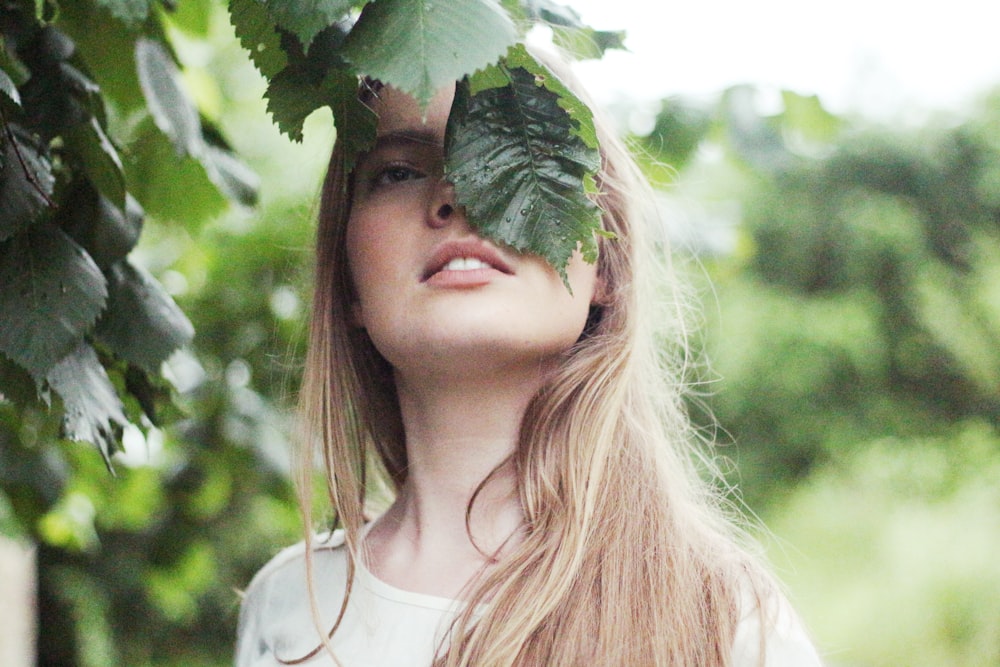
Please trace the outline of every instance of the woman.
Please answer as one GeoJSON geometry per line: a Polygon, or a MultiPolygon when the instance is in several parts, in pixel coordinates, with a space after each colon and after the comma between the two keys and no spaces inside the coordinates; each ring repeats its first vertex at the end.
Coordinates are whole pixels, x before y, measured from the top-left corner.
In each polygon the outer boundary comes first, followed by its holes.
{"type": "MultiPolygon", "coordinates": [[[[279,553],[257,576],[243,600],[237,656],[238,666],[291,664],[488,666],[513,665],[818,665],[814,651],[770,578],[741,547],[716,495],[692,465],[692,434],[682,410],[678,367],[663,371],[663,341],[651,328],[648,249],[633,206],[636,171],[625,150],[605,131],[600,138],[602,159],[597,202],[614,240],[602,239],[596,266],[574,256],[567,268],[568,290],[557,272],[535,256],[517,254],[476,236],[443,173],[444,133],[454,91],[440,91],[424,114],[408,95],[387,87],[373,93],[371,105],[378,116],[378,141],[348,175],[337,147],[324,189],[317,252],[317,284],[302,398],[306,438],[324,460],[332,504],[342,529],[279,553]],[[368,524],[366,509],[381,497],[389,497],[389,508],[368,524]]],[[[303,465],[306,500],[310,466],[303,465]]],[[[310,501],[302,504],[310,525],[310,501]]]]}

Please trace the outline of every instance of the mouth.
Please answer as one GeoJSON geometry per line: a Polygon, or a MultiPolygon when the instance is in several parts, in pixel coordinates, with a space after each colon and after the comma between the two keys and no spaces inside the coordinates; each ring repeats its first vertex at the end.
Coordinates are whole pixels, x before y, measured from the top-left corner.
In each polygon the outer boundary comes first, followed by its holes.
{"type": "Polygon", "coordinates": [[[445,273],[471,275],[486,272],[496,272],[507,275],[513,275],[513,271],[509,265],[496,250],[479,239],[472,241],[461,241],[445,243],[434,253],[421,278],[421,282],[426,282],[436,275],[445,273]]]}

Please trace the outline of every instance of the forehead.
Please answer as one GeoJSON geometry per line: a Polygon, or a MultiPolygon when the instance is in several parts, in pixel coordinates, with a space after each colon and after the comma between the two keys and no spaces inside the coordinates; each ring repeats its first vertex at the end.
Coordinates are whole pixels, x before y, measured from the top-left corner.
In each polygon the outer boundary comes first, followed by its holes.
{"type": "Polygon", "coordinates": [[[443,143],[446,125],[454,94],[454,88],[450,86],[443,88],[436,93],[422,114],[418,102],[410,95],[390,86],[386,86],[380,92],[372,106],[378,117],[378,135],[388,135],[415,131],[421,133],[429,132],[443,143]]]}

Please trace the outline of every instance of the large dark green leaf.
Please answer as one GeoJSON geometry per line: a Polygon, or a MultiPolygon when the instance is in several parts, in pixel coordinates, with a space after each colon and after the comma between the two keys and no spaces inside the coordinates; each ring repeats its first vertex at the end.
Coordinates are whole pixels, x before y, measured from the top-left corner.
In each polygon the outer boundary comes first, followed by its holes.
{"type": "Polygon", "coordinates": [[[230,21],[241,44],[249,53],[251,60],[260,72],[269,79],[279,73],[287,64],[288,60],[281,46],[280,36],[275,29],[275,23],[264,5],[257,0],[231,0],[229,4],[230,21]]]}
{"type": "Polygon", "coordinates": [[[126,195],[125,210],[120,209],[103,196],[85,179],[78,179],[64,196],[56,221],[63,230],[86,250],[102,270],[125,257],[136,246],[143,224],[144,210],[131,195],[126,195]]]}
{"type": "Polygon", "coordinates": [[[125,210],[126,190],[122,164],[115,148],[96,119],[92,117],[88,122],[76,124],[66,130],[63,135],[67,147],[79,159],[88,178],[104,197],[121,210],[125,210]]]}
{"type": "Polygon", "coordinates": [[[104,120],[104,109],[99,87],[76,63],[75,55],[76,47],[74,41],[60,31],[50,26],[38,31],[33,37],[20,46],[19,55],[32,75],[21,87],[22,104],[27,112],[25,116],[26,125],[34,132],[46,140],[51,140],[72,126],[88,122],[91,117],[96,117],[100,123],[104,120]]]}
{"type": "MultiPolygon", "coordinates": [[[[566,111],[572,121],[570,130],[573,135],[579,137],[588,148],[598,150],[599,146],[591,109],[564,84],[561,79],[531,55],[523,44],[519,44],[509,50],[502,63],[505,68],[521,68],[533,75],[536,85],[541,86],[557,96],[559,106],[566,111]]],[[[477,73],[469,79],[474,82],[481,77],[489,77],[489,72],[477,73]]]]}
{"type": "Polygon", "coordinates": [[[157,126],[171,139],[178,153],[197,156],[202,146],[201,124],[198,111],[181,84],[179,70],[165,47],[156,40],[141,38],[136,42],[135,57],[141,86],[151,114],[157,126]]]}
{"type": "Polygon", "coordinates": [[[44,149],[25,131],[17,125],[11,123],[0,130],[0,241],[6,240],[38,219],[49,205],[55,181],[49,159],[44,149]]]}
{"type": "Polygon", "coordinates": [[[263,0],[269,14],[277,25],[296,35],[305,50],[308,50],[314,38],[323,30],[329,26],[346,18],[355,3],[350,0],[263,0]]]}
{"type": "Polygon", "coordinates": [[[600,233],[600,211],[587,195],[600,161],[598,150],[587,145],[576,133],[576,123],[560,105],[560,97],[539,84],[537,77],[523,68],[508,69],[509,85],[490,88],[471,96],[468,80],[459,85],[447,132],[446,168],[459,202],[466,207],[471,221],[484,235],[521,251],[540,255],[565,278],[565,266],[578,247],[589,262],[596,259],[596,234],[600,233]]]}
{"type": "Polygon", "coordinates": [[[497,60],[518,38],[517,31],[509,16],[497,3],[490,0],[380,0],[367,5],[344,44],[344,56],[361,72],[411,94],[424,105],[438,89],[497,60]]]}
{"type": "Polygon", "coordinates": [[[58,361],[76,347],[104,307],[107,291],[104,277],[92,258],[68,236],[53,225],[44,224],[35,226],[0,245],[0,343],[0,351],[29,371],[37,381],[41,380],[58,361]]]}
{"type": "Polygon", "coordinates": [[[150,274],[124,259],[112,267],[108,274],[108,306],[95,328],[98,338],[118,356],[153,374],[158,374],[162,363],[178,348],[191,340],[195,331],[188,319],[150,274]]]}
{"type": "Polygon", "coordinates": [[[65,437],[74,440],[91,442],[98,447],[106,463],[110,468],[110,458],[116,449],[121,429],[127,422],[121,402],[93,348],[81,341],[74,349],[57,363],[46,376],[47,384],[61,397],[64,409],[63,430],[65,437]]]}

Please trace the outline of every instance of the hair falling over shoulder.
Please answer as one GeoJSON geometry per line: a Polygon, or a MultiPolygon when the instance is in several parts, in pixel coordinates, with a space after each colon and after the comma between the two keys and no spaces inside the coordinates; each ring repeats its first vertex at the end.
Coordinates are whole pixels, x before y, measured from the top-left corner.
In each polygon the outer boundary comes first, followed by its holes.
{"type": "MultiPolygon", "coordinates": [[[[699,475],[699,443],[682,407],[684,369],[678,361],[684,351],[683,298],[671,298],[667,310],[659,309],[666,287],[644,214],[635,208],[645,199],[643,180],[626,148],[606,129],[600,138],[603,162],[597,195],[605,226],[617,239],[601,239],[598,273],[606,289],[583,335],[530,405],[521,424],[519,447],[513,459],[525,521],[525,540],[469,586],[466,610],[457,620],[435,667],[622,665],[639,666],[727,666],[740,609],[769,597],[770,578],[746,551],[717,491],[699,475]],[[664,336],[675,342],[673,353],[665,352],[664,336]]],[[[302,506],[310,532],[312,503],[311,478],[315,462],[322,459],[330,499],[352,555],[357,558],[366,505],[374,488],[398,489],[405,480],[407,465],[402,426],[391,370],[361,329],[351,326],[352,289],[347,267],[345,242],[350,175],[343,172],[340,148],[334,150],[322,198],[315,270],[316,283],[308,354],[300,399],[302,426],[302,506]]],[[[323,637],[332,636],[337,627],[319,629],[323,637]]]]}

